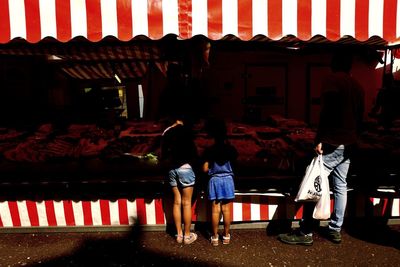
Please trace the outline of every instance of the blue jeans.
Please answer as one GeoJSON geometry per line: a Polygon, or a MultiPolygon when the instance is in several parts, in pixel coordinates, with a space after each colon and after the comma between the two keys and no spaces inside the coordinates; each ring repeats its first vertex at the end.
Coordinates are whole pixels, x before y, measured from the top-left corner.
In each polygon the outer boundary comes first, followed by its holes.
{"type": "MultiPolygon", "coordinates": [[[[341,145],[332,149],[326,149],[324,148],[325,144],[323,144],[323,150],[329,152],[323,155],[324,166],[329,173],[329,177],[331,184],[331,190],[333,193],[334,201],[334,205],[329,224],[329,229],[337,231],[340,231],[343,224],[347,201],[347,182],[346,180],[350,164],[350,156],[351,148],[341,145]]],[[[313,224],[312,215],[315,203],[305,203],[303,211],[303,218],[300,224],[302,232],[306,234],[311,233],[313,224]]]]}

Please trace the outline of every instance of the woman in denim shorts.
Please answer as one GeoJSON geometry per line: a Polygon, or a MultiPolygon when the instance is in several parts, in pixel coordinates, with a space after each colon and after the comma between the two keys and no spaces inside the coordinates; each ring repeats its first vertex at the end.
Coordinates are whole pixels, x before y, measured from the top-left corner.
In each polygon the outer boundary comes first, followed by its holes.
{"type": "Polygon", "coordinates": [[[194,141],[193,135],[189,128],[184,124],[182,120],[178,119],[162,133],[162,159],[169,163],[168,181],[171,187],[174,197],[173,210],[173,217],[177,232],[176,239],[177,243],[192,244],[197,238],[196,233],[190,233],[192,213],[191,209],[192,205],[191,200],[192,200],[193,190],[195,183],[195,174],[192,168],[193,163],[197,156],[197,150],[194,141]],[[184,226],[182,230],[182,220],[184,226]]]}

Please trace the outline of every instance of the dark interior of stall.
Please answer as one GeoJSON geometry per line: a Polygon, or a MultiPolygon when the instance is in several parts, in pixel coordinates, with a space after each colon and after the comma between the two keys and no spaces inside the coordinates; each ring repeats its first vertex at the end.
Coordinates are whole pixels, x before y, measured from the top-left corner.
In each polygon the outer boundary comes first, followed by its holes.
{"type": "MultiPolygon", "coordinates": [[[[199,155],[212,142],[205,129],[206,120],[217,117],[227,121],[229,139],[239,152],[236,180],[237,190],[245,192],[281,192],[289,194],[296,191],[306,166],[313,155],[313,147],[319,104],[318,83],[326,72],[330,55],[339,49],[352,49],[359,62],[358,77],[368,88],[364,127],[358,153],[353,162],[348,185],[359,190],[371,190],[378,186],[399,187],[400,132],[400,83],[390,70],[375,68],[383,58],[390,67],[394,58],[386,58],[386,51],[381,47],[367,47],[359,44],[346,46],[330,42],[325,44],[310,44],[295,42],[279,42],[227,40],[212,41],[202,37],[179,41],[174,35],[158,40],[136,39],[125,43],[109,37],[95,44],[78,38],[66,43],[46,39],[34,45],[18,39],[0,46],[0,196],[7,199],[20,197],[37,199],[75,197],[123,196],[160,194],[164,191],[166,168],[160,158],[161,134],[174,115],[182,112],[189,118],[196,135],[196,143],[199,155]],[[373,74],[379,82],[371,83],[373,74]]],[[[199,172],[199,182],[206,178],[199,172]]]]}

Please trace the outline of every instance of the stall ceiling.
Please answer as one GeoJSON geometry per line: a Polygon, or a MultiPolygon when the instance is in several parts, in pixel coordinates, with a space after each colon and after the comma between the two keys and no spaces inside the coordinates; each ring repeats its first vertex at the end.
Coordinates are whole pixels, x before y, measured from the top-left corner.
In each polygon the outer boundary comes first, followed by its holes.
{"type": "Polygon", "coordinates": [[[66,74],[75,79],[112,79],[115,73],[123,79],[138,79],[146,73],[149,62],[153,62],[165,73],[164,63],[167,59],[158,43],[172,35],[175,40],[192,40],[200,37],[212,41],[247,41],[261,43],[275,47],[299,48],[326,45],[358,45],[381,49],[398,43],[400,39],[398,25],[400,20],[397,16],[398,0],[273,0],[111,0],[0,0],[0,55],[45,55],[66,74]]]}

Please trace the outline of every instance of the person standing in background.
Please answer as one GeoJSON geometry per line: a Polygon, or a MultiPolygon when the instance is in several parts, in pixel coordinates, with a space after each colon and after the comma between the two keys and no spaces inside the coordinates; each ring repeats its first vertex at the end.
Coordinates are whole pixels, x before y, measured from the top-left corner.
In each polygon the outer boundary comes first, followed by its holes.
{"type": "MultiPolygon", "coordinates": [[[[341,233],[347,202],[347,176],[350,164],[350,159],[356,146],[362,127],[364,108],[364,91],[360,84],[352,77],[350,73],[352,66],[352,55],[345,51],[340,51],[332,57],[331,66],[332,73],[325,79],[322,85],[320,120],[315,141],[315,152],[322,155],[325,169],[330,173],[329,177],[332,183],[331,191],[333,191],[334,203],[333,211],[330,218],[329,224],[324,234],[331,242],[338,243],[342,242],[341,233]]],[[[313,221],[312,214],[314,205],[306,203],[303,210],[303,218],[300,223],[300,229],[287,234],[279,234],[278,239],[284,243],[291,244],[311,245],[313,243],[312,232],[313,221]]]]}

